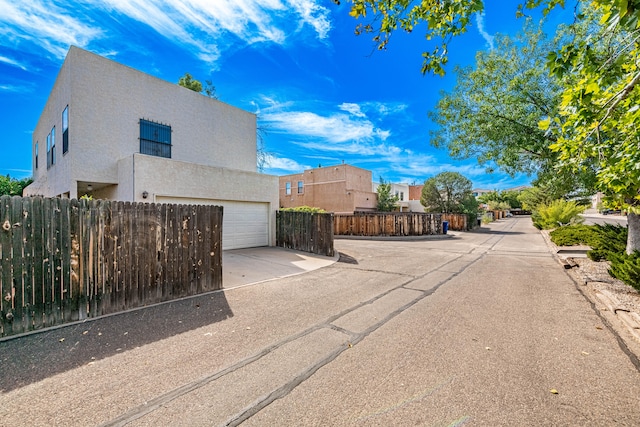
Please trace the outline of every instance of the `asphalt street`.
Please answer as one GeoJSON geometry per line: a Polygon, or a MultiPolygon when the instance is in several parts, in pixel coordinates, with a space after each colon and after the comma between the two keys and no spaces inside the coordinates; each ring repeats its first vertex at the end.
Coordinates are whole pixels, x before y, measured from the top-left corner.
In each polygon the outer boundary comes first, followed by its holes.
{"type": "Polygon", "coordinates": [[[112,316],[96,327],[61,328],[50,336],[42,333],[29,338],[40,342],[20,353],[19,339],[0,343],[0,363],[14,368],[1,370],[0,425],[58,425],[207,426],[230,425],[257,426],[559,426],[640,425],[640,362],[555,259],[529,218],[508,218],[468,233],[455,232],[446,240],[335,240],[342,260],[313,271],[244,286],[166,306],[157,306],[151,314],[112,316]],[[32,376],[23,373],[39,363],[39,354],[57,356],[41,362],[51,366],[32,376]],[[109,351],[95,344],[109,330],[109,351]],[[22,379],[7,382],[9,375],[22,379]],[[29,362],[12,361],[22,357],[29,362]]]}

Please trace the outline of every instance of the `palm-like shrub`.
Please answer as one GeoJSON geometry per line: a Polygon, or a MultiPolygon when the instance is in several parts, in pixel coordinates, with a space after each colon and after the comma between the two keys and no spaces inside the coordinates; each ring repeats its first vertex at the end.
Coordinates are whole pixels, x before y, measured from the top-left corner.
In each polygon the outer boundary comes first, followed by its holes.
{"type": "Polygon", "coordinates": [[[535,226],[542,229],[551,229],[566,225],[582,223],[583,219],[579,215],[585,210],[585,206],[581,206],[573,201],[567,201],[562,199],[558,199],[548,204],[539,205],[532,216],[533,221],[535,226]]]}

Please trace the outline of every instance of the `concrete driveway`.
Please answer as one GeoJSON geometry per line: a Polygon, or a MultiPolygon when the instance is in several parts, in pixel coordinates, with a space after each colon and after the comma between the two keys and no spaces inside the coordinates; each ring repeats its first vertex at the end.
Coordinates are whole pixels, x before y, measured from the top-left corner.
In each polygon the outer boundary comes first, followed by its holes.
{"type": "MultiPolygon", "coordinates": [[[[408,425],[475,426],[637,425],[640,418],[640,362],[632,351],[555,260],[528,218],[511,218],[491,224],[478,233],[456,233],[448,240],[377,241],[336,240],[337,249],[345,255],[341,261],[306,273],[226,290],[131,318],[115,315],[110,322],[40,337],[40,347],[1,348],[3,361],[34,353],[31,365],[49,362],[38,357],[62,348],[60,362],[76,357],[78,364],[64,369],[45,371],[38,377],[4,388],[0,396],[0,425],[58,425],[207,426],[230,425],[259,426],[404,426],[408,425]],[[97,342],[95,357],[81,350],[97,342]]],[[[20,373],[28,364],[1,373],[3,378],[20,373]]]]}
{"type": "Polygon", "coordinates": [[[223,286],[226,290],[249,284],[253,284],[300,274],[330,265],[338,260],[338,254],[334,257],[327,257],[275,247],[261,247],[257,248],[241,249],[223,251],[223,286]]]}

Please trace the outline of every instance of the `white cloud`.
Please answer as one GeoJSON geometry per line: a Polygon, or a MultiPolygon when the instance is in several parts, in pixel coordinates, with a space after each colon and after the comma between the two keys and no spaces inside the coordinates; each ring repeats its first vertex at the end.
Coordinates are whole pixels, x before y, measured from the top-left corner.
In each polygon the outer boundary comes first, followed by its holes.
{"type": "Polygon", "coordinates": [[[33,89],[28,87],[11,85],[7,84],[0,84],[0,91],[6,92],[23,93],[29,93],[33,91],[33,89]]]}
{"type": "Polygon", "coordinates": [[[0,0],[0,44],[14,49],[19,43],[28,42],[35,43],[59,59],[64,57],[70,44],[85,48],[92,42],[103,38],[115,28],[109,28],[104,16],[110,16],[117,20],[120,15],[145,24],[170,41],[194,51],[194,56],[213,65],[226,50],[242,45],[268,42],[282,45],[302,32],[313,35],[318,40],[326,39],[331,28],[330,11],[318,0],[113,0],[89,0],[64,8],[46,0],[13,1],[9,0],[0,0]]]}
{"type": "Polygon", "coordinates": [[[331,28],[331,23],[328,17],[328,10],[318,4],[313,0],[289,0],[288,5],[296,10],[301,19],[300,22],[300,27],[304,24],[310,25],[316,31],[318,38],[322,40],[326,39],[331,28]]]}
{"type": "Polygon", "coordinates": [[[248,45],[267,42],[281,45],[308,25],[312,28],[318,39],[325,39],[330,29],[329,10],[312,0],[297,1],[269,0],[236,0],[232,1],[190,0],[93,0],[95,4],[100,4],[102,8],[120,13],[147,25],[166,38],[195,49],[197,57],[211,64],[218,60],[224,50],[232,48],[238,42],[248,45]]]}
{"type": "Polygon", "coordinates": [[[270,154],[266,156],[265,167],[265,172],[278,175],[283,174],[298,173],[311,167],[306,165],[301,164],[294,160],[287,158],[277,157],[274,155],[270,154]]]}
{"type": "Polygon", "coordinates": [[[0,56],[0,62],[8,64],[26,71],[27,67],[16,60],[2,56],[0,56]]]}
{"type": "Polygon", "coordinates": [[[366,117],[366,114],[362,112],[360,105],[353,103],[344,103],[338,106],[338,108],[344,111],[346,111],[353,115],[357,117],[366,117]]]}
{"type": "Polygon", "coordinates": [[[355,119],[349,114],[335,113],[323,116],[313,112],[303,111],[289,111],[264,114],[262,118],[272,130],[310,138],[323,143],[341,143],[354,141],[358,142],[376,139],[385,139],[390,135],[389,131],[377,129],[371,121],[359,118],[355,119]]]}
{"type": "Polygon", "coordinates": [[[27,42],[38,44],[48,52],[59,58],[64,57],[70,45],[84,47],[93,39],[102,35],[102,30],[87,24],[76,18],[67,10],[61,8],[52,3],[38,0],[15,2],[4,0],[0,0],[0,40],[0,44],[15,49],[20,43],[27,42]]]}
{"type": "Polygon", "coordinates": [[[485,16],[484,12],[476,14],[476,25],[478,30],[480,34],[485,40],[489,49],[494,50],[494,36],[490,35],[485,29],[485,24],[484,20],[485,16]]]}

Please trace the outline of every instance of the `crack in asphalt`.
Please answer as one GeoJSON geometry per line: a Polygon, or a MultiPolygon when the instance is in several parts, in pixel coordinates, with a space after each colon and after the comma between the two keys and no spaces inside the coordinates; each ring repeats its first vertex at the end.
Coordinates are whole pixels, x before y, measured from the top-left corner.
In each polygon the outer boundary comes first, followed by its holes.
{"type": "MultiPolygon", "coordinates": [[[[141,405],[102,425],[106,427],[123,426],[153,412],[174,400],[255,362],[272,352],[284,346],[321,329],[327,328],[345,334],[348,338],[347,344],[331,351],[324,357],[301,372],[291,380],[266,395],[262,396],[230,418],[222,425],[227,426],[237,426],[255,415],[275,401],[286,396],[320,369],[335,360],[345,351],[356,345],[391,320],[419,302],[432,295],[441,287],[479,261],[503,239],[506,235],[491,235],[470,253],[456,252],[461,255],[446,262],[435,269],[418,276],[401,273],[355,267],[339,267],[376,273],[382,273],[409,278],[405,282],[368,300],[340,312],[319,323],[269,346],[254,354],[224,369],[163,394],[141,405]],[[405,289],[422,293],[418,297],[392,311],[383,318],[360,333],[353,332],[333,324],[337,320],[361,308],[372,304],[399,289],[405,289]],[[426,290],[413,288],[408,285],[437,271],[442,271],[450,275],[426,290]],[[463,264],[457,272],[449,272],[442,269],[459,260],[466,255],[478,255],[463,264]]],[[[516,225],[514,221],[506,231],[510,230],[516,225]]]]}

